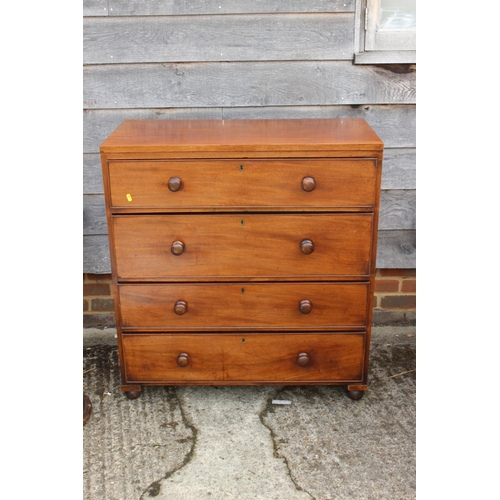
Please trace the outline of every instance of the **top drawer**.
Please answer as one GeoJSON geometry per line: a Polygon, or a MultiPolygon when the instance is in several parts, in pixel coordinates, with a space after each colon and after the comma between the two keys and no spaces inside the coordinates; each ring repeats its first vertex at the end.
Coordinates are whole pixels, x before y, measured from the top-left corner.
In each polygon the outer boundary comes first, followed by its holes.
{"type": "Polygon", "coordinates": [[[376,198],[376,159],[330,159],[216,160],[108,161],[111,205],[112,210],[137,212],[146,211],[209,211],[215,208],[222,211],[249,209],[254,210],[304,211],[347,208],[364,210],[373,208],[376,198]]]}

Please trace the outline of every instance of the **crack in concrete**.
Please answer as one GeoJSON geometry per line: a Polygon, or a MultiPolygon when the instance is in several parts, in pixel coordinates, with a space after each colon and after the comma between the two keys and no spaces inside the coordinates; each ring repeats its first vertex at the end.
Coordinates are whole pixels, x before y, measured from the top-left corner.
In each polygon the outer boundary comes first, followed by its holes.
{"type": "MultiPolygon", "coordinates": [[[[139,500],[144,500],[145,495],[148,494],[148,497],[154,497],[158,496],[161,490],[161,482],[169,478],[173,474],[187,465],[192,460],[194,453],[197,441],[198,430],[192,422],[188,419],[186,415],[180,399],[177,394],[176,387],[166,388],[169,395],[174,397],[177,403],[184,425],[191,430],[192,434],[191,438],[186,438],[186,440],[192,440],[192,446],[184,458],[181,464],[166,473],[163,477],[158,480],[153,482],[140,496],[139,500]]],[[[172,413],[176,406],[176,404],[170,398],[169,403],[170,409],[172,413]]]]}
{"type": "Polygon", "coordinates": [[[278,491],[287,498],[315,500],[314,496],[304,490],[292,476],[290,466],[285,457],[279,455],[276,436],[264,422],[265,415],[272,412],[271,401],[281,390],[269,387],[263,390],[241,387],[184,388],[175,392],[177,419],[190,429],[193,436],[193,444],[180,465],[170,470],[160,479],[153,482],[141,495],[140,500],[155,497],[159,499],[176,498],[197,498],[207,500],[214,494],[218,498],[241,498],[247,500],[264,498],[263,491],[269,491],[270,498],[277,499],[278,491]],[[262,473],[255,475],[258,468],[262,473]]]}
{"type": "Polygon", "coordinates": [[[269,430],[272,442],[273,448],[273,453],[276,458],[284,460],[289,477],[297,491],[303,492],[309,495],[312,500],[317,500],[314,496],[299,485],[294,478],[292,474],[290,466],[287,459],[283,454],[279,453],[279,448],[277,442],[277,437],[272,428],[265,423],[264,418],[270,413],[274,413],[274,408],[272,404],[272,400],[276,399],[280,399],[280,395],[287,389],[287,387],[281,388],[276,389],[275,393],[270,396],[267,400],[267,402],[263,410],[258,415],[261,422],[263,426],[269,430]]]}

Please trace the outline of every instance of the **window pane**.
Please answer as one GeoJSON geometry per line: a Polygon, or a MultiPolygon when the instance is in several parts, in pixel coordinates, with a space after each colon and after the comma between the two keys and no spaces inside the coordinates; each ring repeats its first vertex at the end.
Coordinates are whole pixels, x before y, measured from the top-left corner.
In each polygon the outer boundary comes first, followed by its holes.
{"type": "Polygon", "coordinates": [[[416,28],[416,0],[381,0],[380,19],[380,29],[395,29],[416,28]]]}

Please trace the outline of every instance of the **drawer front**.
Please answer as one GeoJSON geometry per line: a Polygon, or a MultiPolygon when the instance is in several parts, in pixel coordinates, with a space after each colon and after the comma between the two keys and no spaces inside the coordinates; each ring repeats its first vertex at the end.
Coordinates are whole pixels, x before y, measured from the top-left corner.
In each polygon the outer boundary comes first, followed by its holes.
{"type": "Polygon", "coordinates": [[[109,175],[111,190],[111,207],[125,209],[201,209],[250,207],[264,209],[294,209],[303,211],[316,207],[322,208],[345,207],[374,207],[376,193],[376,163],[374,159],[308,159],[304,160],[247,160],[161,161],[109,161],[109,175]]]}
{"type": "Polygon", "coordinates": [[[119,296],[123,328],[182,331],[191,330],[265,329],[288,329],[303,330],[313,328],[327,329],[353,327],[365,327],[368,298],[368,283],[226,283],[224,284],[153,284],[119,285],[119,296]]]}
{"type": "Polygon", "coordinates": [[[365,334],[249,334],[245,336],[232,334],[144,335],[124,335],[122,341],[127,383],[168,383],[219,382],[230,381],[235,383],[242,382],[302,383],[308,381],[361,381],[363,377],[365,334]]]}
{"type": "Polygon", "coordinates": [[[321,214],[287,215],[228,214],[208,215],[134,215],[113,217],[113,226],[117,275],[119,279],[146,279],[150,280],[199,278],[216,280],[226,278],[305,277],[312,279],[317,276],[369,275],[372,243],[373,214],[321,214]]]}

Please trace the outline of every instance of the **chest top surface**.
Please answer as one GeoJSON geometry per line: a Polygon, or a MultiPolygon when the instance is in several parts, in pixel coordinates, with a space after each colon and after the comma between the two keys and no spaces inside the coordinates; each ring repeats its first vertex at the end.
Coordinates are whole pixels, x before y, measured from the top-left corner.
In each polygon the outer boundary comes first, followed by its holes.
{"type": "Polygon", "coordinates": [[[365,120],[356,118],[335,118],[331,119],[280,119],[258,120],[126,120],[102,143],[100,149],[101,153],[125,153],[132,152],[149,153],[199,151],[215,152],[220,151],[254,152],[263,151],[298,151],[302,150],[351,151],[356,150],[383,151],[383,143],[365,120]]]}

